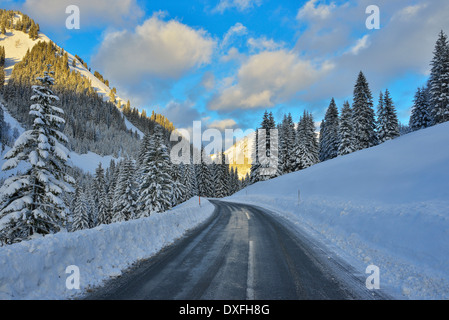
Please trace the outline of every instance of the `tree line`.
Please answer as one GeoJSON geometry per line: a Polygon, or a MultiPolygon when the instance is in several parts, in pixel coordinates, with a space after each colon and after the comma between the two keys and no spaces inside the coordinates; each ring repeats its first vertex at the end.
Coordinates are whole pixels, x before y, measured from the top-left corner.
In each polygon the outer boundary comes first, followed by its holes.
{"type": "Polygon", "coordinates": [[[325,161],[357,151],[375,146],[398,137],[402,134],[426,128],[438,124],[449,121],[449,47],[447,35],[441,30],[435,46],[434,56],[431,62],[431,74],[426,86],[418,88],[416,92],[408,127],[399,123],[395,106],[388,89],[380,93],[376,111],[374,101],[367,79],[361,70],[354,86],[352,107],[348,101],[344,102],[340,112],[333,97],[320,124],[319,134],[316,133],[313,117],[311,113],[305,111],[297,124],[293,123],[292,114],[285,115],[282,122],[276,125],[272,112],[265,112],[259,129],[265,129],[266,134],[263,142],[259,137],[259,133],[256,131],[251,170],[249,182],[253,183],[273,178],[280,175],[304,169],[319,162],[325,161]],[[278,163],[277,170],[268,175],[264,174],[268,165],[259,161],[259,151],[260,145],[266,145],[265,151],[268,158],[273,151],[273,146],[270,142],[270,129],[278,129],[279,142],[278,147],[278,163]]]}

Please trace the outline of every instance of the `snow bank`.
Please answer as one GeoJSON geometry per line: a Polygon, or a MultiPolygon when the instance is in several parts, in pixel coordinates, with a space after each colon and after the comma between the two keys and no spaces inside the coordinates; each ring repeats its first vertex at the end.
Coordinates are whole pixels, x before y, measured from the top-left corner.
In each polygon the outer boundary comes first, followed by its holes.
{"type": "Polygon", "coordinates": [[[380,268],[382,289],[399,299],[449,299],[449,122],[406,135],[378,146],[319,164],[302,171],[282,176],[272,180],[255,184],[228,198],[233,201],[250,203],[270,208],[293,223],[300,229],[324,243],[363,274],[367,265],[374,264],[380,268]],[[298,203],[298,189],[301,197],[298,203]]]}
{"type": "Polygon", "coordinates": [[[212,214],[214,206],[207,201],[202,201],[202,206],[198,207],[198,198],[193,198],[188,201],[167,212],[153,215],[147,218],[107,225],[102,225],[93,229],[83,230],[72,233],[60,233],[8,246],[0,247],[0,299],[60,299],[73,298],[80,295],[88,289],[95,286],[101,285],[104,280],[118,276],[127,268],[137,261],[151,257],[163,248],[185,235],[187,231],[206,221],[212,214]],[[66,280],[71,274],[66,274],[66,268],[71,265],[76,265],[80,271],[80,290],[66,288],[66,280]]]}

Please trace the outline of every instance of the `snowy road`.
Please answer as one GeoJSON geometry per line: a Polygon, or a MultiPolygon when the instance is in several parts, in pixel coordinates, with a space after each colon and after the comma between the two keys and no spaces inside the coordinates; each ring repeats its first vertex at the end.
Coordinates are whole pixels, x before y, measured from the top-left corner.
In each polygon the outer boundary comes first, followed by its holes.
{"type": "Polygon", "coordinates": [[[153,258],[143,262],[119,278],[110,281],[102,288],[96,290],[88,295],[86,299],[155,299],[162,300],[183,299],[192,300],[201,299],[238,300],[315,299],[379,299],[383,298],[379,293],[367,290],[363,272],[353,270],[294,229],[264,210],[253,206],[227,202],[210,200],[216,207],[213,217],[208,223],[153,258]]]}

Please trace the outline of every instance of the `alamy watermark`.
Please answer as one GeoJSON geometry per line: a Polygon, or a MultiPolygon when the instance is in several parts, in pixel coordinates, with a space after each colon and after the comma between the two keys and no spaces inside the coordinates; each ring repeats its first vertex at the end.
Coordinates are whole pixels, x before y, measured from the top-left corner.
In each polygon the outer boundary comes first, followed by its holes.
{"type": "Polygon", "coordinates": [[[366,28],[370,30],[375,29],[380,29],[380,10],[378,6],[374,5],[371,5],[366,8],[365,14],[369,14],[365,22],[366,28]]]}
{"type": "Polygon", "coordinates": [[[78,266],[74,265],[71,265],[66,267],[65,273],[70,275],[66,278],[66,282],[65,284],[67,289],[70,290],[75,290],[73,289],[79,290],[80,288],[80,271],[78,266]]]}
{"type": "Polygon", "coordinates": [[[74,29],[80,29],[80,10],[78,6],[74,5],[70,5],[66,7],[66,9],[65,13],[69,15],[66,19],[65,24],[67,29],[71,30],[74,29]]]}
{"type": "Polygon", "coordinates": [[[367,289],[372,290],[376,289],[376,290],[380,289],[380,270],[378,266],[374,265],[369,265],[366,269],[365,273],[369,275],[366,280],[365,284],[367,289]]]}

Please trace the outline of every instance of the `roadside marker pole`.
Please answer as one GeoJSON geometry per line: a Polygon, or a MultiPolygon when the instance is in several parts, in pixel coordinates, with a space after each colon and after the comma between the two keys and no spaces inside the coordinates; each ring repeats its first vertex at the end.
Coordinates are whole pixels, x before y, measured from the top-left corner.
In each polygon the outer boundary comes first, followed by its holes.
{"type": "Polygon", "coordinates": [[[201,206],[201,197],[199,195],[199,206],[201,206]]]}

